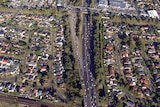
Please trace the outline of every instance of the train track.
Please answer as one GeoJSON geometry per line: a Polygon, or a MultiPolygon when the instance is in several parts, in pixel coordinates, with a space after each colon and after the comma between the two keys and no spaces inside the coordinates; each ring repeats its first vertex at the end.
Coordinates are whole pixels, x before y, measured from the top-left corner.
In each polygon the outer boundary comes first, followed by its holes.
{"type": "Polygon", "coordinates": [[[20,97],[8,96],[4,95],[0,95],[0,101],[8,102],[12,103],[16,103],[23,104],[35,107],[43,107],[41,106],[46,107],[66,107],[68,106],[64,106],[56,105],[51,103],[43,102],[39,100],[31,99],[20,97]]]}

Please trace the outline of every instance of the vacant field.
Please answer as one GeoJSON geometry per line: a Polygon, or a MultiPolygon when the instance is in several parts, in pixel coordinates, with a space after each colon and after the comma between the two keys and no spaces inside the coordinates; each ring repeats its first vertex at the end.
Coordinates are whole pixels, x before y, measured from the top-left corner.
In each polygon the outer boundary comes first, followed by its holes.
{"type": "Polygon", "coordinates": [[[0,101],[0,107],[33,107],[31,106],[30,106],[22,104],[15,103],[11,103],[0,101]]]}
{"type": "Polygon", "coordinates": [[[1,101],[0,102],[0,107],[20,107],[19,104],[13,103],[9,103],[1,101]]]}

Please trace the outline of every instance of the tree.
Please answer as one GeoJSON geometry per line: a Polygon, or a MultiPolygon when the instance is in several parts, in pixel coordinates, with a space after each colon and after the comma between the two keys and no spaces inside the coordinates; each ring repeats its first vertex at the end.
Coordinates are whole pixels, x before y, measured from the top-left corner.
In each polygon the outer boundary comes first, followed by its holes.
{"type": "MultiPolygon", "coordinates": [[[[64,78],[66,85],[66,91],[65,93],[67,97],[70,102],[74,102],[76,101],[74,100],[79,101],[76,99],[82,99],[82,93],[81,89],[82,89],[80,81],[79,71],[77,65],[73,56],[73,53],[71,40],[69,28],[65,25],[64,24],[65,28],[64,32],[65,38],[65,43],[63,47],[64,51],[63,56],[63,60],[65,71],[64,78]]],[[[80,101],[82,100],[78,100],[80,101]]]]}
{"type": "Polygon", "coordinates": [[[137,45],[138,49],[143,50],[145,49],[145,45],[143,40],[140,38],[135,38],[136,43],[136,47],[137,45]]]}
{"type": "Polygon", "coordinates": [[[80,79],[79,75],[78,70],[74,70],[76,71],[68,71],[66,75],[67,75],[65,81],[66,81],[66,85],[67,89],[66,94],[70,100],[74,100],[76,97],[80,97],[82,95],[81,91],[82,87],[81,86],[80,79]]]}
{"type": "Polygon", "coordinates": [[[128,46],[129,44],[130,49],[135,49],[136,45],[135,47],[135,43],[132,37],[130,35],[128,42],[128,46]]]}
{"type": "Polygon", "coordinates": [[[40,82],[41,86],[43,86],[43,85],[45,81],[45,80],[41,78],[39,82],[40,82]]]}

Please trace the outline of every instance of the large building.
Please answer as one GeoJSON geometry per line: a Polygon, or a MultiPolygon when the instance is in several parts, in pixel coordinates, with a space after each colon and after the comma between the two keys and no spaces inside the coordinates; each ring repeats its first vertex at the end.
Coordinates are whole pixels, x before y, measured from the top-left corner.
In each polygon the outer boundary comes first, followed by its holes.
{"type": "Polygon", "coordinates": [[[118,8],[126,8],[126,4],[128,4],[123,0],[108,0],[108,4],[109,6],[115,8],[113,7],[118,8]]]}
{"type": "Polygon", "coordinates": [[[123,0],[99,0],[99,6],[102,7],[106,7],[119,8],[126,8],[127,6],[127,2],[123,0]]]}

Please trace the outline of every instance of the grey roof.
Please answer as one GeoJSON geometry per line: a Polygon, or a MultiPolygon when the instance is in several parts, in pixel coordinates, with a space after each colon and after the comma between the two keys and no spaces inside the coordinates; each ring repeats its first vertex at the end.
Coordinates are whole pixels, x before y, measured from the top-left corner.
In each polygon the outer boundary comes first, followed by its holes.
{"type": "Polygon", "coordinates": [[[102,5],[108,5],[108,0],[99,0],[99,4],[102,5]]]}
{"type": "Polygon", "coordinates": [[[124,0],[109,0],[109,4],[110,6],[114,6],[122,8],[125,8],[126,6],[126,4],[124,0]]]}

